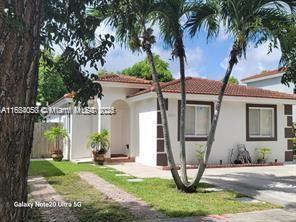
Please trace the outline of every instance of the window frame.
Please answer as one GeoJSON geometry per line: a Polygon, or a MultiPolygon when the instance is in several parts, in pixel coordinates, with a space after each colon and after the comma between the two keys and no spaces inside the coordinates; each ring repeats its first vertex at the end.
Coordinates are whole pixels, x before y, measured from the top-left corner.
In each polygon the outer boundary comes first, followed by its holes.
{"type": "MultiPolygon", "coordinates": [[[[246,104],[246,141],[276,141],[277,139],[277,105],[265,104],[246,104]],[[260,117],[261,115],[261,110],[264,109],[272,109],[273,111],[273,124],[272,122],[273,131],[272,136],[261,136],[263,135],[257,136],[251,136],[249,131],[250,129],[249,113],[250,109],[260,109],[260,117]]],[[[261,133],[262,128],[261,125],[261,117],[260,119],[260,135],[261,133]]]]}
{"type": "MultiPolygon", "coordinates": [[[[213,119],[214,113],[214,104],[213,102],[201,101],[186,101],[186,106],[190,105],[193,106],[205,106],[210,107],[210,115],[209,128],[211,125],[211,123],[213,119]]],[[[185,141],[207,141],[208,136],[203,136],[189,135],[185,135],[185,141]]],[[[181,100],[178,100],[178,136],[178,141],[180,141],[180,116],[181,104],[181,100]]]]}

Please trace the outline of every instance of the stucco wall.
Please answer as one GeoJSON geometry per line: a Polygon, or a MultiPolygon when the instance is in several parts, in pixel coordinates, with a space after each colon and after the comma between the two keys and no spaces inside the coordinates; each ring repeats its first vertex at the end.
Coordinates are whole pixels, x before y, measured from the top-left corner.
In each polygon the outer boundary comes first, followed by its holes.
{"type": "Polygon", "coordinates": [[[111,140],[110,149],[111,154],[123,154],[127,155],[129,154],[129,150],[127,149],[127,145],[130,144],[130,110],[129,106],[125,101],[121,100],[114,102],[112,106],[116,109],[116,115],[112,115],[110,118],[111,119],[111,123],[110,140],[111,140]]]}
{"type": "MultiPolygon", "coordinates": [[[[290,84],[290,86],[285,85],[281,83],[281,76],[270,79],[268,79],[252,82],[246,84],[249,86],[256,87],[270,90],[282,92],[292,94],[294,93],[294,89],[295,85],[294,84],[290,84]]],[[[293,122],[296,122],[296,105],[294,105],[293,108],[293,122]]]]}
{"type": "Polygon", "coordinates": [[[157,116],[156,103],[156,99],[147,99],[142,101],[132,103],[131,120],[132,118],[131,125],[131,136],[132,134],[131,146],[132,152],[136,159],[136,161],[147,165],[156,166],[156,154],[157,122],[157,116]]]}
{"type": "MultiPolygon", "coordinates": [[[[126,100],[127,96],[132,94],[136,91],[138,91],[138,89],[132,89],[121,87],[104,87],[103,93],[104,95],[101,100],[101,107],[113,107],[116,102],[122,101],[126,102],[126,100]]],[[[116,128],[116,125],[113,121],[113,128],[112,125],[112,116],[108,115],[102,115],[101,118],[101,129],[106,129],[110,132],[111,145],[117,145],[116,141],[111,141],[113,140],[111,139],[116,140],[116,138],[114,135],[118,135],[122,129],[116,128]],[[112,128],[114,129],[113,134],[113,138],[112,135],[112,128]]],[[[129,123],[131,120],[131,105],[127,101],[128,111],[124,114],[122,123],[117,125],[120,125],[124,127],[124,125],[131,125],[126,122],[129,118],[129,123]],[[128,116],[128,118],[125,118],[124,116],[128,116]]],[[[126,131],[130,130],[130,127],[126,127],[125,131],[122,134],[123,137],[126,137],[126,139],[120,139],[121,143],[124,144],[129,144],[131,140],[132,135],[128,132],[126,131]]],[[[127,155],[132,153],[132,150],[128,151],[129,150],[124,150],[122,146],[122,149],[121,147],[122,153],[127,154],[127,155]]],[[[106,157],[110,157],[112,152],[112,154],[116,153],[113,148],[114,153],[111,151],[112,147],[111,148],[106,155],[106,157]]],[[[119,150],[117,146],[117,151],[120,151],[119,150]]],[[[120,112],[120,108],[118,111],[120,112]]]]}
{"type": "MultiPolygon", "coordinates": [[[[267,157],[271,161],[278,158],[278,161],[284,161],[284,156],[287,142],[284,137],[284,128],[286,125],[286,120],[284,116],[284,105],[278,105],[277,110],[277,122],[278,126],[277,129],[278,141],[257,142],[246,142],[246,103],[225,101],[223,103],[217,128],[215,141],[212,150],[209,161],[209,163],[217,163],[221,160],[225,163],[229,162],[230,153],[232,148],[236,148],[237,144],[245,144],[253,159],[256,159],[256,154],[255,149],[259,147],[268,147],[272,149],[272,153],[267,157]]],[[[177,109],[177,99],[169,99],[169,103],[168,118],[173,151],[177,163],[179,163],[179,143],[177,135],[178,130],[177,125],[177,120],[178,116],[177,109]]],[[[196,164],[196,151],[197,147],[196,144],[205,144],[205,142],[191,141],[186,141],[186,151],[188,164],[196,164]]]]}
{"type": "Polygon", "coordinates": [[[269,79],[261,80],[253,82],[247,83],[248,87],[249,86],[261,88],[268,89],[270,90],[283,92],[292,94],[294,91],[294,84],[290,84],[290,86],[287,86],[281,83],[281,76],[277,77],[269,79]]]}
{"type": "Polygon", "coordinates": [[[71,149],[70,153],[71,159],[91,158],[91,151],[87,146],[88,137],[90,134],[98,131],[98,125],[97,116],[95,115],[73,115],[72,118],[72,134],[71,149]]]}

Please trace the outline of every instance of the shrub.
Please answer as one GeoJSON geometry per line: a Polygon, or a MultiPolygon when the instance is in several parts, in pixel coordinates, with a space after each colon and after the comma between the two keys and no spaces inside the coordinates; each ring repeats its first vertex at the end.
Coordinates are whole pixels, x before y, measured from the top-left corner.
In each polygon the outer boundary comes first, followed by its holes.
{"type": "Polygon", "coordinates": [[[197,147],[196,153],[198,162],[199,162],[203,161],[205,150],[204,149],[204,145],[198,144],[196,145],[197,147]]]}
{"type": "Polygon", "coordinates": [[[256,151],[260,154],[262,158],[260,159],[265,159],[266,156],[271,153],[271,149],[266,147],[260,147],[262,148],[257,148],[256,151]]]}
{"type": "Polygon", "coordinates": [[[55,141],[55,146],[54,150],[60,150],[59,143],[62,140],[67,137],[68,137],[68,135],[66,131],[62,126],[57,126],[59,127],[53,127],[50,129],[44,132],[44,136],[50,141],[55,141]]]}
{"type": "Polygon", "coordinates": [[[100,133],[98,132],[91,134],[89,137],[87,146],[93,149],[93,151],[97,151],[95,152],[99,154],[104,154],[108,152],[110,146],[109,139],[109,134],[107,130],[105,129],[103,129],[100,133]]]}

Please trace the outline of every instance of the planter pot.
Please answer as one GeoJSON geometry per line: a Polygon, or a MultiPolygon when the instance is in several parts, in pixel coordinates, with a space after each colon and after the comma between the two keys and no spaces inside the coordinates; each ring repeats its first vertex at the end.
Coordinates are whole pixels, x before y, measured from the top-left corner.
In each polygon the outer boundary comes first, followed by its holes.
{"type": "Polygon", "coordinates": [[[52,153],[52,155],[51,155],[53,160],[56,161],[61,161],[63,158],[63,154],[61,153],[52,153]]]}
{"type": "Polygon", "coordinates": [[[258,159],[257,162],[259,164],[265,164],[266,162],[266,160],[264,159],[258,159]]]}
{"type": "Polygon", "coordinates": [[[94,154],[93,152],[93,160],[94,164],[99,165],[103,165],[105,160],[105,158],[104,154],[96,154],[98,153],[94,154]]]}

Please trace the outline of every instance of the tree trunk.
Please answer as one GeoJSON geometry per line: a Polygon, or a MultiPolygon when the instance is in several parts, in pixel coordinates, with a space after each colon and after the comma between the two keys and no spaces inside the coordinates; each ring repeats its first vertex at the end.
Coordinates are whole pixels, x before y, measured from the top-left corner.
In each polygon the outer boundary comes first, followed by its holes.
{"type": "Polygon", "coordinates": [[[181,49],[178,50],[182,51],[179,53],[180,73],[180,81],[181,99],[180,120],[180,152],[181,172],[181,178],[184,184],[188,184],[187,170],[186,167],[186,153],[185,134],[185,130],[186,110],[186,101],[185,74],[185,68],[184,49],[183,42],[184,41],[180,40],[180,44],[181,49]]]}
{"type": "Polygon", "coordinates": [[[174,159],[171,147],[169,132],[168,124],[165,106],[163,95],[161,90],[159,81],[158,76],[155,65],[152,52],[151,51],[151,45],[145,43],[144,48],[144,49],[147,55],[147,58],[149,62],[152,74],[154,85],[156,91],[160,109],[163,129],[165,147],[167,155],[169,168],[170,168],[172,175],[176,185],[179,190],[186,190],[186,187],[182,182],[178,173],[174,159]]]}
{"type": "MultiPolygon", "coordinates": [[[[40,48],[40,30],[42,19],[42,0],[27,1],[19,0],[0,1],[0,103],[0,108],[5,107],[31,107],[35,106],[36,99],[38,67],[40,48]],[[9,24],[4,18],[4,8],[8,8],[9,5],[12,8],[16,19],[8,18],[9,24]]],[[[5,115],[3,111],[0,115],[0,147],[1,151],[0,160],[0,215],[1,221],[10,222],[18,222],[26,220],[26,208],[20,208],[14,207],[14,202],[26,202],[27,198],[27,178],[33,134],[34,120],[34,115],[26,114],[11,114],[11,109],[9,114],[7,109],[5,115]]]]}
{"type": "Polygon", "coordinates": [[[188,188],[189,192],[193,192],[195,191],[200,180],[206,168],[209,157],[211,151],[215,136],[215,133],[218,121],[222,103],[226,87],[233,68],[236,63],[238,62],[237,57],[240,51],[240,50],[237,46],[236,42],[232,45],[232,50],[231,50],[227,69],[224,77],[222,86],[219,95],[217,103],[215,109],[214,117],[212,122],[210,131],[209,133],[205,151],[204,159],[200,165],[199,166],[198,171],[194,179],[188,188]]]}

